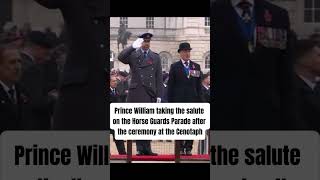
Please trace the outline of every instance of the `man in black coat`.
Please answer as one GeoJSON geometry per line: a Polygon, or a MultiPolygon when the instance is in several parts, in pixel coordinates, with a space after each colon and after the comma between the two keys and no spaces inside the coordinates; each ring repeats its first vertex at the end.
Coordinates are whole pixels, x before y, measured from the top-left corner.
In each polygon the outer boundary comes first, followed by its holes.
{"type": "Polygon", "coordinates": [[[204,74],[202,75],[202,79],[201,92],[202,90],[201,96],[202,102],[206,102],[210,103],[210,73],[206,73],[208,74],[204,74]]]}
{"type": "Polygon", "coordinates": [[[297,116],[294,114],[297,103],[294,97],[293,74],[293,62],[290,56],[289,37],[289,19],[287,11],[264,0],[218,0],[214,2],[211,10],[214,21],[213,40],[213,58],[215,90],[215,100],[213,103],[213,119],[211,128],[218,130],[269,130],[294,129],[298,127],[297,116]]]}
{"type": "MultiPolygon", "coordinates": [[[[121,100],[119,92],[117,89],[117,80],[115,76],[111,76],[110,81],[110,103],[117,103],[121,102],[121,100]]],[[[114,141],[115,143],[119,154],[122,155],[126,154],[124,142],[123,140],[116,140],[115,137],[114,137],[114,141]]],[[[113,131],[113,136],[114,136],[114,132],[113,131]]]]}
{"type": "Polygon", "coordinates": [[[168,88],[168,102],[201,102],[201,78],[200,76],[201,72],[200,65],[190,60],[190,54],[191,48],[189,43],[181,43],[178,50],[181,59],[171,65],[169,73],[168,88]]]}
{"type": "Polygon", "coordinates": [[[29,33],[25,43],[25,47],[21,51],[22,75],[19,83],[25,90],[29,98],[29,102],[25,106],[23,112],[23,116],[26,129],[35,130],[49,130],[51,127],[51,120],[50,113],[52,106],[53,101],[51,101],[49,97],[48,80],[45,75],[45,70],[44,65],[49,56],[50,50],[53,46],[51,42],[43,32],[37,31],[33,31],[29,33]]]}
{"type": "Polygon", "coordinates": [[[312,40],[299,40],[297,43],[297,47],[295,51],[295,56],[296,62],[295,66],[296,78],[296,83],[298,90],[297,96],[299,100],[299,109],[301,118],[304,122],[306,126],[307,130],[314,130],[320,132],[320,81],[316,78],[320,77],[320,56],[319,58],[320,49],[319,42],[312,40]]]}
{"type": "Polygon", "coordinates": [[[104,70],[108,52],[106,44],[108,34],[107,30],[109,7],[109,0],[79,0],[75,1],[57,0],[35,0],[40,4],[48,8],[55,9],[60,9],[64,19],[67,32],[69,51],[64,68],[62,83],[59,93],[59,96],[54,117],[54,129],[61,130],[103,130],[108,129],[105,112],[106,108],[105,93],[105,87],[106,74],[104,70]]]}
{"type": "Polygon", "coordinates": [[[0,120],[0,133],[6,130],[17,130],[22,129],[22,122],[21,113],[23,101],[21,90],[17,83],[20,77],[21,73],[21,65],[20,61],[21,57],[16,49],[10,48],[4,45],[0,46],[0,120]]]}
{"type": "Polygon", "coordinates": [[[127,73],[121,71],[118,73],[118,77],[117,90],[118,88],[120,98],[120,102],[126,102],[127,97],[128,93],[129,86],[127,78],[127,73]]]}
{"type": "MultiPolygon", "coordinates": [[[[150,33],[142,33],[138,38],[132,45],[125,49],[119,54],[118,58],[122,63],[130,65],[131,79],[129,86],[129,90],[127,98],[127,102],[161,102],[162,90],[162,70],[161,61],[159,55],[150,49],[150,42],[153,35],[150,33]]],[[[146,140],[140,140],[136,142],[138,155],[158,155],[152,152],[151,147],[150,141],[146,140]]]]}
{"type": "MultiPolygon", "coordinates": [[[[201,76],[200,78],[201,72],[200,65],[190,60],[190,52],[192,49],[189,43],[185,42],[180,44],[178,51],[180,55],[180,60],[176,62],[171,65],[169,73],[168,87],[168,102],[174,102],[178,103],[185,102],[201,102],[201,76]]],[[[186,140],[184,141],[180,141],[180,153],[182,154],[191,155],[192,146],[193,144],[193,140],[186,140]]]]}

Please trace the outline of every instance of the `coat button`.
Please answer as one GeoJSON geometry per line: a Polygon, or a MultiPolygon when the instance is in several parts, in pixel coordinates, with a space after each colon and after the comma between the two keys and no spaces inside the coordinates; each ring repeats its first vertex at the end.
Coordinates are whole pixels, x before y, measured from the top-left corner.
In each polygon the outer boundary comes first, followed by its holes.
{"type": "Polygon", "coordinates": [[[95,19],[93,22],[96,26],[99,22],[99,21],[95,19]]]}
{"type": "Polygon", "coordinates": [[[106,46],[104,44],[100,44],[100,48],[104,48],[106,46]]]}

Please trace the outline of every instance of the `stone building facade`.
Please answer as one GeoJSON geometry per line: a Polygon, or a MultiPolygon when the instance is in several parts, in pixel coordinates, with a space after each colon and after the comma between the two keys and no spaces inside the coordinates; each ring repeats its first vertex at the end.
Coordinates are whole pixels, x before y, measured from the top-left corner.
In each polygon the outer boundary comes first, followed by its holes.
{"type": "Polygon", "coordinates": [[[127,41],[130,46],[134,40],[135,41],[138,35],[143,32],[149,32],[154,35],[151,41],[151,49],[160,55],[162,62],[163,71],[169,71],[170,65],[179,59],[179,55],[177,51],[178,47],[181,42],[189,42],[192,48],[191,55],[191,59],[197,63],[200,64],[201,68],[204,72],[208,72],[210,67],[210,18],[200,17],[120,17],[111,17],[110,22],[110,57],[111,67],[116,69],[129,71],[129,66],[124,64],[117,60],[117,56],[122,49],[121,44],[118,52],[117,43],[118,31],[121,21],[125,24],[127,28],[132,34],[131,38],[127,41]]]}

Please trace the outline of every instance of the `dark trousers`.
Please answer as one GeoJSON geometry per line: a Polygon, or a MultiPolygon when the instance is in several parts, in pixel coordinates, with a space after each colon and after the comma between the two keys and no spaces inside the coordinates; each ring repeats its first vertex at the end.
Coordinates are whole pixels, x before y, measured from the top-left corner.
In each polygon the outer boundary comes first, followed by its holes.
{"type": "Polygon", "coordinates": [[[137,140],[136,143],[137,151],[144,152],[152,152],[151,147],[151,141],[149,140],[137,140]]]}
{"type": "Polygon", "coordinates": [[[180,145],[180,151],[185,151],[183,150],[187,151],[191,151],[192,149],[193,144],[193,140],[181,140],[183,141],[179,141],[180,145]]]}
{"type": "Polygon", "coordinates": [[[116,140],[114,134],[114,130],[111,131],[111,132],[113,135],[113,139],[115,143],[119,154],[121,155],[126,154],[125,145],[123,140],[116,140]]]}

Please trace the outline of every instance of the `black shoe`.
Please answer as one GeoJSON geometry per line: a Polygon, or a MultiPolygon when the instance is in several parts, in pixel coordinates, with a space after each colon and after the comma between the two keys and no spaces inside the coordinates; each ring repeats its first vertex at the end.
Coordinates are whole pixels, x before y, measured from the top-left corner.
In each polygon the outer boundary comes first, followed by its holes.
{"type": "Polygon", "coordinates": [[[156,153],[151,152],[153,151],[148,151],[143,153],[145,154],[144,155],[155,156],[159,155],[156,153]]]}
{"type": "Polygon", "coordinates": [[[185,155],[185,151],[184,150],[180,150],[180,155],[185,155]]]}
{"type": "Polygon", "coordinates": [[[187,150],[186,153],[187,156],[191,156],[192,154],[190,150],[187,150]]]}
{"type": "Polygon", "coordinates": [[[125,152],[119,152],[119,155],[127,155],[127,153],[125,152]]]}
{"type": "Polygon", "coordinates": [[[145,155],[144,151],[137,151],[137,154],[135,155],[140,156],[145,155]]]}

